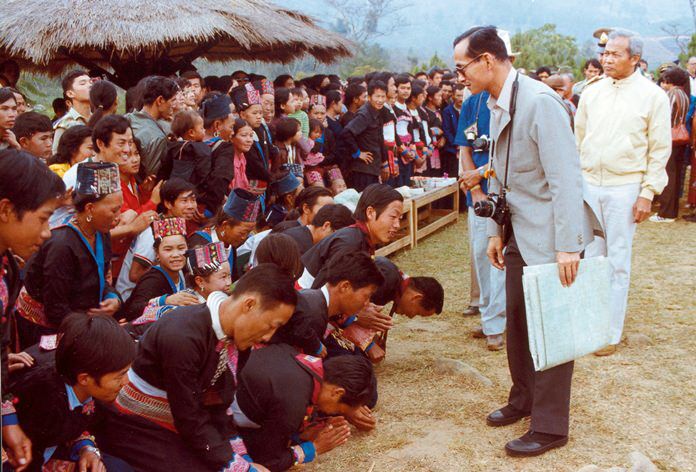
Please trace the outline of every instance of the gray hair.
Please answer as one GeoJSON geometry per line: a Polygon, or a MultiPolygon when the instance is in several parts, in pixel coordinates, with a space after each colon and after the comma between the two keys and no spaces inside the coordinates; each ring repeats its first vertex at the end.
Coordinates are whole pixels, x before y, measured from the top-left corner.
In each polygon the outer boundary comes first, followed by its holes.
{"type": "Polygon", "coordinates": [[[609,40],[620,38],[624,38],[628,39],[629,44],[628,49],[631,56],[637,55],[642,58],[644,43],[642,39],[638,34],[628,30],[622,29],[616,29],[611,32],[608,36],[609,40]]]}

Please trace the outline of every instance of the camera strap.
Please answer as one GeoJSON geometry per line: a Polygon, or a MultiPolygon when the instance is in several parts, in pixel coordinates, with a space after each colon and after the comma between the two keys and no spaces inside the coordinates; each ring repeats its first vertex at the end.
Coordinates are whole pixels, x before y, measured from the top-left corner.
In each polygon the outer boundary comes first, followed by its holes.
{"type": "Polygon", "coordinates": [[[513,136],[514,120],[519,82],[519,73],[518,71],[512,86],[509,115],[510,113],[510,129],[507,143],[506,156],[506,161],[503,185],[503,191],[507,191],[507,187],[509,168],[509,164],[511,144],[513,136]]]}

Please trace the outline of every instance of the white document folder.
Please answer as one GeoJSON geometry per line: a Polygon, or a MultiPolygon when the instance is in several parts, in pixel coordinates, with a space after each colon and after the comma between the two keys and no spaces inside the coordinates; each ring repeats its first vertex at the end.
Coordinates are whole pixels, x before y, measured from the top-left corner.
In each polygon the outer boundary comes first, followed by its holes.
{"type": "Polygon", "coordinates": [[[524,267],[523,282],[529,343],[530,350],[536,371],[542,371],[573,360],[594,352],[610,344],[610,285],[611,267],[606,256],[580,260],[576,281],[569,287],[563,287],[560,282],[557,263],[524,267]]]}

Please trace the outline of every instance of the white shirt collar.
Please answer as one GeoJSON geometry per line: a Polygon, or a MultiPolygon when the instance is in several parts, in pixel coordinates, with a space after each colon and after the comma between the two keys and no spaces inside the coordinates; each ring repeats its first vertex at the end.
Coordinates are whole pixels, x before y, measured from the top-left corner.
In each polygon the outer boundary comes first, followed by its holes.
{"type": "Polygon", "coordinates": [[[512,86],[515,80],[517,73],[516,68],[511,67],[500,93],[497,99],[492,96],[489,97],[488,104],[489,109],[498,108],[509,114],[512,91],[512,86]]]}
{"type": "Polygon", "coordinates": [[[330,296],[328,288],[328,284],[326,284],[320,288],[321,291],[324,296],[326,302],[327,308],[327,310],[329,306],[330,296]]]}
{"type": "Polygon", "coordinates": [[[227,295],[220,291],[217,291],[210,294],[206,302],[206,304],[210,312],[212,327],[218,340],[222,340],[228,337],[227,336],[222,329],[221,325],[219,312],[221,303],[227,299],[227,295]]]}

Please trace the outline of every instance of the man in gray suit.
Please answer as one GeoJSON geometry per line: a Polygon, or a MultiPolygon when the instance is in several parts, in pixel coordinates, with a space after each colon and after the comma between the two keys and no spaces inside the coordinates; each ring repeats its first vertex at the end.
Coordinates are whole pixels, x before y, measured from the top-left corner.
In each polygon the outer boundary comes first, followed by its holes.
{"type": "Polygon", "coordinates": [[[573,362],[567,363],[542,372],[535,372],[529,349],[522,281],[523,266],[558,262],[560,282],[566,287],[574,283],[582,251],[592,238],[592,212],[584,203],[582,176],[568,113],[558,95],[544,84],[517,73],[510,61],[505,43],[495,27],[473,27],[454,41],[454,57],[459,79],[467,83],[473,95],[486,89],[491,95],[488,106],[491,110],[491,134],[495,144],[490,157],[495,175],[490,179],[489,192],[500,194],[504,185],[509,155],[509,171],[505,188],[510,215],[509,221],[501,227],[491,218],[488,229],[489,239],[488,256],[495,268],[506,271],[507,355],[513,385],[506,406],[488,415],[487,421],[490,426],[504,426],[531,415],[531,428],[525,435],[506,444],[505,449],[511,456],[528,456],[541,454],[550,449],[566,445],[568,438],[569,409],[573,362]]]}

